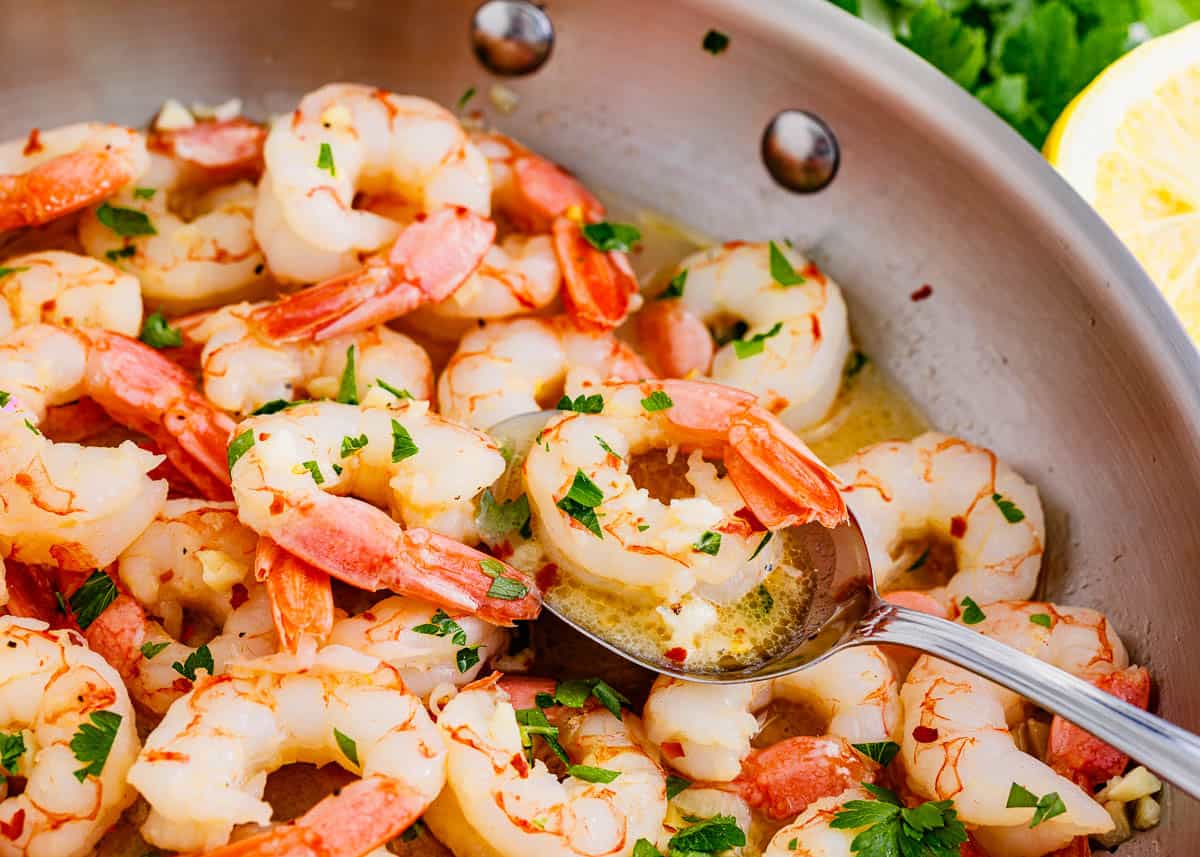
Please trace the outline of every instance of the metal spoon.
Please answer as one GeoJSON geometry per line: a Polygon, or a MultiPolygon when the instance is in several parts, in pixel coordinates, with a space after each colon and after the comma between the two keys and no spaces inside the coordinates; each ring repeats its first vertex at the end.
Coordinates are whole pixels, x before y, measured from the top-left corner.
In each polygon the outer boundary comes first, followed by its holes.
{"type": "MultiPolygon", "coordinates": [[[[650,671],[702,683],[741,683],[778,677],[798,671],[843,649],[861,645],[896,644],[911,647],[966,668],[1005,687],[1069,721],[1135,759],[1196,798],[1200,798],[1200,737],[1119,699],[1062,670],[968,629],[960,624],[886,602],[875,589],[867,550],[858,523],[852,518],[833,531],[814,524],[789,529],[788,538],[800,539],[814,563],[814,597],[796,635],[798,643],[790,650],[752,667],[719,672],[695,672],[639,657],[582,626],[547,602],[546,609],[588,638],[650,671]]],[[[523,460],[538,433],[557,411],[542,411],[509,418],[488,432],[507,450],[511,471],[523,460]]]]}

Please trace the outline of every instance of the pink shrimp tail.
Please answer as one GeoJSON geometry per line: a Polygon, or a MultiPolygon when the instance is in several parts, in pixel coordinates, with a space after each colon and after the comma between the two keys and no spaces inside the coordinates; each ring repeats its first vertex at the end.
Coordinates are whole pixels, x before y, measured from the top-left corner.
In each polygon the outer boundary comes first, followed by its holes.
{"type": "Polygon", "coordinates": [[[125,159],[112,152],[78,150],[50,160],[21,175],[0,175],[0,231],[22,227],[40,225],[83,208],[112,195],[134,178],[125,159]]]}
{"type": "Polygon", "coordinates": [[[773,819],[794,818],[811,803],[823,797],[836,795],[862,781],[873,782],[879,768],[857,752],[843,738],[800,736],[786,739],[766,748],[752,751],[742,764],[742,770],[732,784],[745,801],[773,819]]]}
{"type": "Polygon", "coordinates": [[[327,638],[332,628],[334,617],[334,605],[329,575],[284,551],[268,537],[261,537],[258,543],[255,558],[255,575],[258,580],[265,581],[271,606],[274,625],[282,647],[289,652],[296,653],[302,638],[310,637],[320,642],[327,638]]]}
{"type": "Polygon", "coordinates": [[[709,373],[715,349],[711,334],[701,319],[685,308],[679,300],[656,300],[638,312],[636,317],[638,342],[656,373],[662,377],[673,378],[685,378],[694,374],[703,375],[709,373]]]}
{"type": "Polygon", "coordinates": [[[344,333],[354,332],[402,316],[425,304],[439,302],[449,297],[479,265],[495,237],[495,224],[463,207],[443,208],[405,227],[387,254],[372,257],[361,270],[306,288],[255,311],[251,316],[266,336],[281,342],[310,338],[319,341],[344,333]]]}
{"type": "Polygon", "coordinates": [[[90,343],[87,370],[88,390],[92,398],[117,422],[151,437],[171,462],[205,498],[216,500],[231,499],[226,450],[228,439],[235,425],[231,418],[217,410],[198,392],[192,379],[185,371],[154,349],[122,335],[93,329],[81,333],[90,343]]]}
{"type": "Polygon", "coordinates": [[[361,857],[397,836],[410,826],[428,806],[430,800],[395,779],[374,775],[351,783],[321,801],[295,821],[258,835],[207,852],[208,857],[361,857]]]}
{"type": "Polygon", "coordinates": [[[603,252],[591,245],[585,237],[579,224],[564,215],[554,221],[552,232],[554,248],[564,279],[563,299],[566,311],[580,328],[587,330],[610,330],[620,325],[630,312],[639,289],[637,281],[624,254],[617,252],[603,252]]]}
{"type": "Polygon", "coordinates": [[[263,168],[263,149],[267,133],[266,129],[240,116],[229,120],[200,122],[189,128],[170,131],[157,131],[148,139],[148,148],[167,154],[202,172],[206,180],[216,185],[242,179],[257,179],[263,168]]]}
{"type": "Polygon", "coordinates": [[[351,497],[339,497],[321,492],[312,496],[305,507],[275,516],[267,534],[286,551],[338,579],[364,590],[386,589],[430,601],[451,612],[472,614],[494,624],[509,625],[513,620],[534,618],[540,610],[541,598],[535,582],[517,570],[459,542],[421,528],[404,530],[381,509],[351,497]],[[484,561],[503,570],[498,574],[511,582],[504,597],[488,596],[489,590],[495,591],[496,581],[485,569],[484,561]]]}
{"type": "MultiPolygon", "coordinates": [[[[1088,790],[1123,772],[1130,761],[1128,756],[1060,717],[1055,716],[1052,721],[1048,740],[1046,762],[1055,770],[1088,790]]],[[[1100,689],[1144,710],[1148,708],[1151,691],[1151,680],[1148,671],[1142,667],[1130,667],[1103,676],[1093,682],[1100,689]]]]}
{"type": "Polygon", "coordinates": [[[55,442],[81,443],[114,427],[115,423],[94,400],[84,397],[75,402],[48,408],[45,417],[39,427],[46,436],[55,442]]]}
{"type": "Polygon", "coordinates": [[[556,218],[566,215],[574,207],[585,222],[593,222],[604,218],[604,206],[576,179],[561,167],[527,150],[522,150],[512,164],[514,184],[519,199],[506,212],[519,228],[532,232],[548,232],[556,218]]]}

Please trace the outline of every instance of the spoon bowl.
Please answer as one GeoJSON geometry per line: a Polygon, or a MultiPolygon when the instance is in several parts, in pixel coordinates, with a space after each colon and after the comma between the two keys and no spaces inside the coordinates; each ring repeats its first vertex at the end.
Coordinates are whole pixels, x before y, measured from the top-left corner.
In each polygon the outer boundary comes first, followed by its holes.
{"type": "MultiPolygon", "coordinates": [[[[787,538],[799,540],[812,561],[813,597],[793,636],[794,645],[753,666],[724,670],[692,670],[639,656],[579,623],[548,601],[543,606],[566,624],[593,641],[652,672],[701,683],[741,683],[782,677],[855,645],[900,644],[943,659],[988,678],[1073,723],[1144,764],[1191,795],[1200,799],[1200,737],[1104,692],[1083,680],[955,622],[886,602],[875,589],[868,552],[859,526],[851,513],[839,527],[830,530],[815,523],[787,529],[787,538]]],[[[488,430],[504,451],[509,465],[501,479],[506,488],[548,420],[562,411],[549,410],[517,415],[488,430]]]]}

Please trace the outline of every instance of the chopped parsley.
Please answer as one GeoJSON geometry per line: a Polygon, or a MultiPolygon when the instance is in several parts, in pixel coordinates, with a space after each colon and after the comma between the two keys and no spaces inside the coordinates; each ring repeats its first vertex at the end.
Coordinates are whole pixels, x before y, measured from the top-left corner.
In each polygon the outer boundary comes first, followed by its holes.
{"type": "Polygon", "coordinates": [[[621,775],[619,771],[592,766],[572,764],[568,766],[567,771],[570,776],[591,783],[611,783],[621,775]]]}
{"type": "Polygon", "coordinates": [[[234,437],[230,443],[227,452],[227,460],[230,472],[236,463],[254,444],[254,436],[252,430],[247,429],[234,437]]]}
{"type": "Polygon", "coordinates": [[[86,630],[117,597],[118,591],[115,583],[109,575],[102,571],[96,569],[68,599],[71,610],[81,630],[86,630]]]}
{"type": "Polygon", "coordinates": [[[364,448],[368,445],[368,436],[364,433],[356,437],[348,436],[344,436],[341,441],[340,454],[343,459],[364,448]]]}
{"type": "Polygon", "coordinates": [[[619,460],[623,460],[622,456],[615,452],[603,438],[598,435],[593,436],[600,446],[606,453],[615,457],[619,460]]]}
{"type": "Polygon", "coordinates": [[[931,549],[927,546],[923,551],[906,570],[906,572],[912,572],[917,570],[924,566],[928,558],[931,549]]]}
{"type": "Polygon", "coordinates": [[[797,272],[775,242],[771,241],[769,245],[769,266],[771,276],[775,283],[786,288],[805,283],[804,277],[797,272]]]}
{"type": "Polygon", "coordinates": [[[89,775],[98,777],[102,772],[122,721],[122,716],[112,711],[103,710],[90,713],[90,722],[82,723],[72,737],[69,745],[74,757],[85,766],[73,772],[75,777],[81,784],[89,775]]]}
{"type": "Polygon", "coordinates": [[[668,800],[672,799],[680,793],[691,786],[692,782],[684,778],[674,775],[669,775],[666,780],[666,795],[668,800]]]}
{"type": "Polygon", "coordinates": [[[601,679],[575,679],[557,683],[552,699],[538,699],[538,704],[545,708],[554,703],[573,708],[582,708],[589,697],[593,697],[618,719],[622,719],[622,705],[629,705],[629,700],[601,679]]]}
{"type": "Polygon", "coordinates": [[[456,653],[456,664],[459,672],[464,673],[480,662],[480,658],[478,650],[482,644],[476,644],[459,649],[456,653]]]}
{"type": "Polygon", "coordinates": [[[0,407],[4,407],[9,402],[11,398],[11,394],[6,391],[0,390],[0,407]]]}
{"type": "Polygon", "coordinates": [[[671,279],[666,288],[655,297],[658,300],[677,298],[683,297],[689,270],[685,269],[671,279]]]}
{"type": "Polygon", "coordinates": [[[449,637],[454,645],[463,646],[467,645],[467,636],[465,630],[443,610],[439,608],[430,618],[429,622],[414,627],[413,632],[438,637],[449,637]]]}
{"type": "Polygon", "coordinates": [[[891,741],[851,744],[853,748],[864,756],[878,763],[883,766],[887,766],[894,758],[901,748],[898,743],[891,741]]]}
{"type": "Polygon", "coordinates": [[[993,493],[992,498],[993,502],[997,505],[1006,521],[1011,524],[1017,523],[1025,519],[1025,514],[1011,501],[1006,499],[1001,495],[997,493],[993,493]]]}
{"type": "Polygon", "coordinates": [[[773,532],[767,531],[762,538],[749,558],[748,561],[753,561],[761,552],[771,540],[773,536],[773,532]]]}
{"type": "Polygon", "coordinates": [[[350,345],[346,352],[346,363],[340,378],[339,385],[336,395],[335,400],[340,403],[355,405],[359,404],[356,376],[356,368],[355,345],[350,345]]]}
{"type": "Polygon", "coordinates": [[[528,593],[528,587],[518,579],[504,575],[508,568],[500,561],[490,558],[486,558],[480,561],[481,570],[493,580],[486,594],[489,597],[504,600],[518,600],[525,597],[528,593]]]}
{"type": "Polygon", "coordinates": [[[739,339],[732,341],[737,359],[745,359],[763,352],[765,347],[765,341],[779,334],[782,329],[782,322],[776,322],[768,331],[756,334],[748,339],[739,339]]]}
{"type": "Polygon", "coordinates": [[[1051,792],[1039,797],[1020,784],[1012,782],[1006,804],[1006,808],[1034,808],[1034,812],[1029,827],[1033,828],[1048,820],[1066,812],[1066,806],[1057,792],[1051,792]]]}
{"type": "Polygon", "coordinates": [[[408,430],[396,420],[392,419],[391,424],[393,439],[393,445],[391,459],[393,463],[415,456],[419,451],[408,430]]]}
{"type": "Polygon", "coordinates": [[[16,266],[10,267],[4,266],[0,266],[0,278],[30,270],[30,266],[16,266]]]}
{"type": "Polygon", "coordinates": [[[670,854],[687,854],[692,851],[713,854],[746,845],[746,837],[733,816],[718,815],[678,831],[669,841],[668,848],[670,854]]]}
{"type": "Polygon", "coordinates": [[[477,524],[481,534],[489,541],[497,541],[514,530],[519,530],[522,536],[529,538],[530,507],[527,496],[523,493],[515,499],[497,503],[490,488],[485,490],[480,499],[480,511],[477,517],[477,524]]]}
{"type": "Polygon", "coordinates": [[[645,838],[639,838],[635,844],[631,857],[662,857],[661,852],[659,852],[655,845],[645,838]]]}
{"type": "Polygon", "coordinates": [[[360,765],[356,741],[343,733],[334,727],[334,736],[338,747],[341,752],[353,765],[358,766],[360,765]]]}
{"type": "Polygon", "coordinates": [[[9,774],[16,774],[17,766],[26,749],[22,731],[11,733],[0,733],[0,766],[9,774]]]}
{"type": "Polygon", "coordinates": [[[601,394],[586,395],[580,394],[573,400],[565,394],[557,403],[556,408],[560,410],[577,412],[583,414],[598,414],[602,412],[604,403],[601,394]]]}
{"type": "Polygon", "coordinates": [[[847,379],[851,378],[858,374],[866,365],[869,361],[869,357],[864,353],[858,350],[852,352],[845,369],[844,374],[847,379]]]}
{"type": "Polygon", "coordinates": [[[969,597],[964,597],[960,603],[963,608],[961,618],[964,624],[971,625],[979,624],[986,619],[986,615],[975,601],[969,597]]]}
{"type": "Polygon", "coordinates": [[[147,642],[141,645],[140,651],[143,657],[148,660],[153,659],[170,645],[169,642],[147,642]]]}
{"type": "Polygon", "coordinates": [[[134,257],[137,252],[137,248],[132,245],[128,245],[121,248],[109,250],[105,252],[105,257],[108,261],[116,263],[121,259],[134,257]]]}
{"type": "Polygon", "coordinates": [[[885,788],[864,782],[864,786],[877,800],[850,800],[832,817],[830,828],[852,830],[864,827],[851,842],[851,851],[862,857],[909,857],[959,857],[961,844],[967,841],[967,835],[951,800],[927,802],[914,807],[904,807],[897,795],[885,788]]]}
{"type": "Polygon", "coordinates": [[[615,251],[625,252],[630,250],[633,245],[641,239],[640,230],[630,225],[603,221],[582,226],[582,232],[587,241],[596,249],[604,252],[615,251]]]}
{"type": "Polygon", "coordinates": [[[692,546],[693,550],[715,557],[718,553],[721,545],[721,534],[711,531],[706,530],[692,546]]]}
{"type": "Polygon", "coordinates": [[[545,715],[539,707],[528,709],[518,709],[514,712],[520,732],[522,746],[525,750],[528,757],[532,759],[532,740],[534,736],[540,737],[564,764],[570,765],[570,759],[558,739],[558,728],[551,725],[545,715]]]}
{"type": "Polygon", "coordinates": [[[556,503],[557,507],[586,528],[598,538],[603,538],[595,508],[603,502],[603,492],[581,469],[577,469],[568,493],[556,503]]]}
{"type": "Polygon", "coordinates": [[[702,41],[702,48],[711,54],[718,55],[724,52],[729,47],[730,41],[729,36],[715,29],[710,29],[706,33],[702,41]]]}
{"type": "Polygon", "coordinates": [[[773,610],[774,602],[773,596],[765,584],[760,584],[755,591],[755,596],[758,600],[757,608],[759,613],[763,615],[769,614],[773,610]]]}
{"type": "Polygon", "coordinates": [[[211,677],[215,672],[215,667],[213,657],[208,645],[201,645],[187,656],[183,664],[177,661],[172,663],[171,667],[178,673],[191,681],[195,681],[197,677],[197,670],[202,669],[206,670],[211,677]]]}
{"type": "Polygon", "coordinates": [[[100,223],[107,227],[122,237],[132,237],[146,235],[156,235],[157,231],[148,216],[143,212],[133,209],[112,206],[107,202],[103,202],[96,211],[96,216],[100,223]]]}
{"type": "Polygon", "coordinates": [[[280,399],[277,399],[266,402],[251,412],[251,416],[258,415],[267,415],[276,413],[292,407],[310,402],[312,400],[299,400],[291,401],[280,399]]]}
{"type": "Polygon", "coordinates": [[[1050,614],[1039,613],[1030,615],[1029,620],[1032,623],[1050,629],[1053,623],[1050,614]]]}
{"type": "Polygon", "coordinates": [[[316,164],[318,169],[326,171],[332,178],[337,176],[332,149],[328,142],[321,142],[318,157],[316,164]]]}
{"type": "Polygon", "coordinates": [[[641,400],[641,404],[644,409],[649,412],[654,412],[667,409],[673,406],[673,401],[669,395],[663,390],[655,390],[648,396],[641,400]]]}
{"type": "Polygon", "coordinates": [[[148,200],[153,198],[156,193],[156,189],[149,187],[136,187],[133,192],[134,198],[148,200]]]}
{"type": "Polygon", "coordinates": [[[24,418],[24,423],[25,427],[34,435],[41,436],[42,433],[28,418],[24,418]]]}
{"type": "Polygon", "coordinates": [[[397,388],[389,384],[382,379],[376,378],[375,381],[376,386],[380,387],[395,396],[401,400],[410,400],[415,398],[407,389],[397,388]]]}
{"type": "Polygon", "coordinates": [[[301,463],[301,465],[311,476],[314,482],[318,485],[323,484],[325,480],[323,475],[320,471],[318,463],[314,460],[309,460],[301,463]]]}
{"type": "Polygon", "coordinates": [[[476,94],[476,86],[469,86],[462,94],[456,103],[456,110],[462,111],[470,101],[476,94]]]}

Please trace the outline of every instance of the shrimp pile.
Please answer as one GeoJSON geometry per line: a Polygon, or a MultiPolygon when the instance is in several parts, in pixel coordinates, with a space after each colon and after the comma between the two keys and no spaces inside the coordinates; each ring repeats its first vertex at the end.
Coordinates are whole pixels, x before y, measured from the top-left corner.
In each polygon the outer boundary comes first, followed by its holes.
{"type": "Polygon", "coordinates": [[[340,82],[314,90],[266,126],[239,115],[239,102],[190,110],[171,99],[147,131],[94,122],[31,132],[0,150],[0,343],[0,857],[175,854],[350,857],[392,853],[467,857],[717,855],[884,857],[936,833],[936,857],[1067,857],[1158,822],[1157,779],[1110,746],[960,668],[895,647],[850,648],[787,678],[733,685],[592,675],[593,654],[559,625],[532,625],[546,601],[586,627],[659,662],[705,670],[755,664],[789,643],[809,598],[810,558],[788,532],[833,530],[857,518],[884,597],[962,623],[1146,708],[1152,687],[1102,612],[1032,601],[1048,536],[1038,490],[992,450],[934,430],[896,437],[864,416],[871,365],[854,348],[842,287],[786,239],[693,245],[665,267],[639,259],[656,235],[615,219],[577,176],[523,144],[424,98],[340,82]],[[823,462],[810,446],[844,430],[871,442],[842,461],[823,462]],[[540,410],[540,432],[519,443],[497,424],[540,410]]]}

